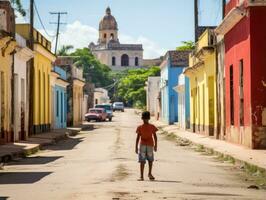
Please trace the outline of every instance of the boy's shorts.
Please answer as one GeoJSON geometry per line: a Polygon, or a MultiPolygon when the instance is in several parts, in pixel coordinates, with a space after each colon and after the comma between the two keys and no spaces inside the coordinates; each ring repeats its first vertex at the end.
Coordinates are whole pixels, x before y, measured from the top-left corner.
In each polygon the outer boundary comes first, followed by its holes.
{"type": "Polygon", "coordinates": [[[154,160],[154,150],[153,146],[141,145],[140,144],[139,155],[139,162],[142,163],[146,163],[146,160],[150,161],[148,162],[153,162],[154,160]]]}

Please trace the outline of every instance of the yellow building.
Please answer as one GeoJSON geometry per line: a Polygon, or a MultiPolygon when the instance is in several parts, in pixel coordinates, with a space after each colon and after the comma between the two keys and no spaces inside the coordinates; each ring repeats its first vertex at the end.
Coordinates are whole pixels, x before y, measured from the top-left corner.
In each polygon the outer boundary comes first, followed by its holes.
{"type": "Polygon", "coordinates": [[[215,37],[212,29],[207,29],[200,37],[197,43],[194,51],[190,54],[189,61],[189,67],[185,70],[185,74],[190,80],[190,107],[191,113],[190,117],[191,125],[193,132],[198,132],[210,136],[214,136],[217,129],[217,115],[216,82],[216,52],[214,44],[215,44],[215,37]]]}
{"type": "Polygon", "coordinates": [[[0,144],[2,144],[13,141],[13,136],[11,128],[11,111],[12,113],[11,97],[12,93],[11,92],[12,66],[13,62],[13,53],[15,49],[16,45],[16,43],[14,39],[10,35],[10,34],[2,30],[0,32],[0,144]]]}
{"type": "MultiPolygon", "coordinates": [[[[50,80],[52,64],[56,59],[55,55],[51,51],[51,42],[46,39],[41,33],[34,29],[34,34],[33,32],[34,38],[34,73],[32,74],[33,84],[33,100],[33,105],[33,109],[29,109],[33,111],[33,125],[32,130],[33,130],[32,134],[49,131],[51,124],[51,100],[50,96],[51,94],[50,90],[51,90],[50,80]]],[[[15,31],[25,38],[29,39],[30,28],[30,24],[18,24],[15,31]]]]}

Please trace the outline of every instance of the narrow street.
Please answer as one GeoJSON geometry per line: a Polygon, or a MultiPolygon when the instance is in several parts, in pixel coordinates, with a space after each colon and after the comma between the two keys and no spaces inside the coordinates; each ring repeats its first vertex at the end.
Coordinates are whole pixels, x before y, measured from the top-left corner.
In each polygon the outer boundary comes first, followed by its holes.
{"type": "Polygon", "coordinates": [[[137,157],[134,152],[135,136],[135,128],[141,122],[138,116],[131,110],[126,110],[126,113],[115,113],[115,117],[113,122],[96,123],[94,130],[71,138],[52,146],[48,146],[47,149],[27,158],[11,162],[0,171],[0,200],[8,199],[9,200],[46,200],[50,199],[63,200],[80,200],[97,199],[101,200],[108,199],[119,200],[123,199],[127,200],[136,199],[251,199],[265,199],[265,190],[257,190],[247,189],[250,183],[243,181],[241,177],[237,175],[237,171],[232,170],[232,166],[215,161],[212,157],[205,156],[198,152],[193,151],[185,147],[176,146],[173,142],[166,140],[163,136],[159,135],[159,143],[154,170],[154,175],[157,181],[152,182],[146,177],[145,182],[138,182],[139,172],[139,166],[137,162],[137,157]]]}

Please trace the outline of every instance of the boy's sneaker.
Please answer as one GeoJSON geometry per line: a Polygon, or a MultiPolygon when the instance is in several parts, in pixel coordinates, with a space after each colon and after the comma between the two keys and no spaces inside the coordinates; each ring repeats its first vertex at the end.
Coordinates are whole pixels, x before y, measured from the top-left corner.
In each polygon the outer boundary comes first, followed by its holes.
{"type": "Polygon", "coordinates": [[[155,179],[155,177],[151,174],[148,175],[148,176],[151,181],[154,181],[155,179]]]}

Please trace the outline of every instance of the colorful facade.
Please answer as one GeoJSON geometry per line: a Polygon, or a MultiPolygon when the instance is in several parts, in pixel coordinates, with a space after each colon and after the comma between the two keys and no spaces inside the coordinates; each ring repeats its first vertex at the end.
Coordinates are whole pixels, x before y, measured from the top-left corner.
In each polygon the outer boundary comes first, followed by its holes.
{"type": "Polygon", "coordinates": [[[216,30],[217,34],[224,36],[225,50],[225,97],[226,119],[226,139],[231,142],[244,145],[250,148],[259,149],[266,149],[266,62],[266,58],[265,54],[266,50],[265,24],[266,18],[266,2],[258,0],[230,0],[226,6],[226,17],[216,30]]]}
{"type": "Polygon", "coordinates": [[[14,99],[14,113],[16,113],[14,116],[14,137],[15,141],[24,140],[26,140],[28,136],[28,117],[29,99],[28,94],[29,90],[28,83],[29,80],[28,75],[28,62],[33,56],[33,52],[28,48],[26,44],[26,40],[22,37],[20,35],[16,34],[16,40],[17,44],[16,49],[16,53],[14,59],[14,93],[13,91],[14,99]]]}
{"type": "Polygon", "coordinates": [[[79,68],[78,67],[74,65],[74,58],[70,56],[68,57],[58,57],[55,63],[55,65],[60,67],[66,71],[67,75],[67,81],[69,84],[67,88],[67,126],[77,126],[82,124],[83,120],[83,99],[84,97],[83,88],[85,84],[85,80],[83,77],[83,69],[79,68]]]}
{"type": "MultiPolygon", "coordinates": [[[[51,42],[46,39],[41,33],[34,29],[33,35],[34,35],[34,71],[31,78],[33,79],[33,91],[31,91],[33,94],[33,108],[31,109],[33,113],[33,123],[32,132],[33,134],[50,131],[51,121],[51,91],[50,93],[51,87],[50,83],[52,64],[56,58],[54,54],[51,51],[51,42]]],[[[30,28],[30,24],[16,24],[16,32],[20,34],[23,38],[29,39],[30,28]]]]}
{"type": "Polygon", "coordinates": [[[69,85],[67,81],[66,70],[65,72],[62,68],[55,66],[54,66],[52,71],[51,74],[51,104],[52,124],[52,128],[55,129],[66,128],[67,122],[67,86],[69,85]]]}
{"type": "Polygon", "coordinates": [[[14,39],[15,34],[14,27],[14,12],[11,7],[10,2],[6,1],[0,1],[0,145],[9,142],[13,142],[14,140],[13,130],[11,129],[12,119],[12,77],[13,71],[12,67],[13,63],[13,56],[16,45],[15,38],[14,39]]]}
{"type": "Polygon", "coordinates": [[[199,37],[199,41],[197,42],[195,50],[190,54],[189,59],[189,67],[184,72],[187,77],[189,77],[191,90],[190,95],[190,109],[191,113],[190,117],[191,125],[193,132],[198,132],[210,136],[214,136],[217,131],[217,102],[216,93],[217,95],[216,86],[216,51],[214,46],[215,42],[214,32],[210,29],[208,29],[199,37]]]}
{"type": "Polygon", "coordinates": [[[190,52],[188,51],[168,51],[166,54],[162,63],[160,66],[161,70],[161,82],[160,86],[161,90],[161,120],[169,124],[174,124],[172,123],[178,122],[178,96],[174,89],[174,88],[178,83],[178,76],[182,73],[184,68],[188,66],[188,56],[190,52]]]}

